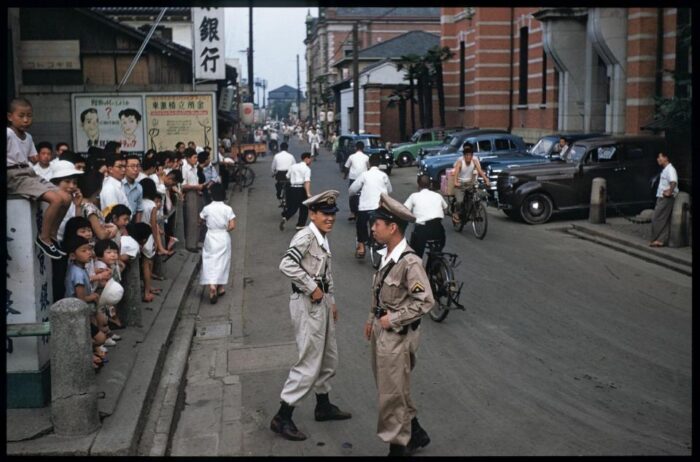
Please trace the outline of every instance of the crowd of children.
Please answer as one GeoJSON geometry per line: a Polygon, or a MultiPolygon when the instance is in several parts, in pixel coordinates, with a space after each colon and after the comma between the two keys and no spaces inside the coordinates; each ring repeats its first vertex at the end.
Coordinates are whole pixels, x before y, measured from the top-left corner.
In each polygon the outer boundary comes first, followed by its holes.
{"type": "Polygon", "coordinates": [[[203,265],[200,283],[211,286],[210,299],[214,302],[228,280],[231,248],[230,236],[223,235],[235,227],[235,216],[230,207],[224,204],[226,186],[211,164],[211,150],[177,143],[174,151],[148,151],[142,156],[121,153],[119,143],[109,142],[104,149],[91,146],[86,157],[71,151],[67,143],[56,144],[56,152],[48,141],[35,145],[29,131],[33,116],[31,102],[22,98],[14,98],[8,108],[7,149],[7,176],[8,194],[48,203],[35,244],[52,262],[53,303],[62,298],[75,297],[93,306],[90,322],[93,342],[93,367],[98,370],[108,361],[107,347],[114,347],[121,338],[115,331],[123,328],[123,296],[125,290],[139,290],[144,303],[152,302],[161,292],[151,284],[153,280],[163,280],[162,265],[173,253],[178,240],[174,235],[178,206],[188,185],[195,185],[202,202],[200,221],[210,230],[199,238],[203,242],[203,265]],[[127,271],[137,271],[143,288],[124,287],[127,271]],[[182,177],[189,174],[189,183],[182,177]]]}

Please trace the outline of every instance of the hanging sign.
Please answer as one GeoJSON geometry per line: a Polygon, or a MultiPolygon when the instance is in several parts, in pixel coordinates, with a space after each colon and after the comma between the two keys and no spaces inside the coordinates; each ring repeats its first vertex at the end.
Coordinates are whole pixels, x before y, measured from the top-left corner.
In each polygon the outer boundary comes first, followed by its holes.
{"type": "Polygon", "coordinates": [[[224,18],[224,8],[192,8],[192,13],[194,32],[193,60],[195,64],[195,78],[200,79],[207,79],[216,80],[225,79],[225,55],[224,18]]]}

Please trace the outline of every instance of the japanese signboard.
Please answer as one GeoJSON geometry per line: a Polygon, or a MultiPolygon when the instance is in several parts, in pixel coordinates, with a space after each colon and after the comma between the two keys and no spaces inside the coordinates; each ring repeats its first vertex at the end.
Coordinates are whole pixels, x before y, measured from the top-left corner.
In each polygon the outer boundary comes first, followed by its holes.
{"type": "Polygon", "coordinates": [[[213,93],[196,93],[194,94],[147,94],[145,98],[148,144],[147,149],[154,149],[158,151],[174,149],[177,142],[185,142],[194,141],[197,146],[204,146],[216,147],[216,116],[213,93]]]}
{"type": "Polygon", "coordinates": [[[224,25],[224,8],[192,8],[192,15],[194,27],[194,37],[193,58],[195,70],[195,79],[210,79],[214,80],[225,79],[225,48],[224,25]]]}
{"type": "Polygon", "coordinates": [[[20,41],[20,51],[19,55],[20,63],[20,67],[25,70],[81,70],[80,53],[80,44],[79,40],[57,40],[53,41],[25,40],[20,41]]]}
{"type": "Polygon", "coordinates": [[[145,136],[143,120],[143,98],[141,94],[75,94],[73,98],[73,120],[74,144],[76,152],[87,152],[92,145],[103,149],[108,141],[115,141],[121,143],[121,152],[143,152],[145,136]]]}

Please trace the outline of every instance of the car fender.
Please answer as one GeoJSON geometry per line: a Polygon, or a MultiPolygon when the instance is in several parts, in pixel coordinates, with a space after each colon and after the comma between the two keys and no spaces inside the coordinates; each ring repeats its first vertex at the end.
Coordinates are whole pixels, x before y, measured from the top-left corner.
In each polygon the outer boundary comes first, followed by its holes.
{"type": "Polygon", "coordinates": [[[532,193],[537,191],[541,191],[545,192],[542,184],[538,181],[528,181],[517,188],[514,193],[514,204],[511,204],[515,207],[522,203],[523,199],[528,195],[532,193]]]}

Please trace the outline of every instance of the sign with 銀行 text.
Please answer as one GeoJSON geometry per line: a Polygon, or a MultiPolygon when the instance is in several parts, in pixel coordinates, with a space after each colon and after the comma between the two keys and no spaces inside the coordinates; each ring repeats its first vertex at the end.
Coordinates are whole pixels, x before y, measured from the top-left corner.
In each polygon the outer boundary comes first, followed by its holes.
{"type": "Polygon", "coordinates": [[[207,79],[216,80],[225,79],[225,47],[224,24],[224,8],[192,8],[194,44],[193,49],[193,58],[195,75],[195,79],[207,79]]]}

